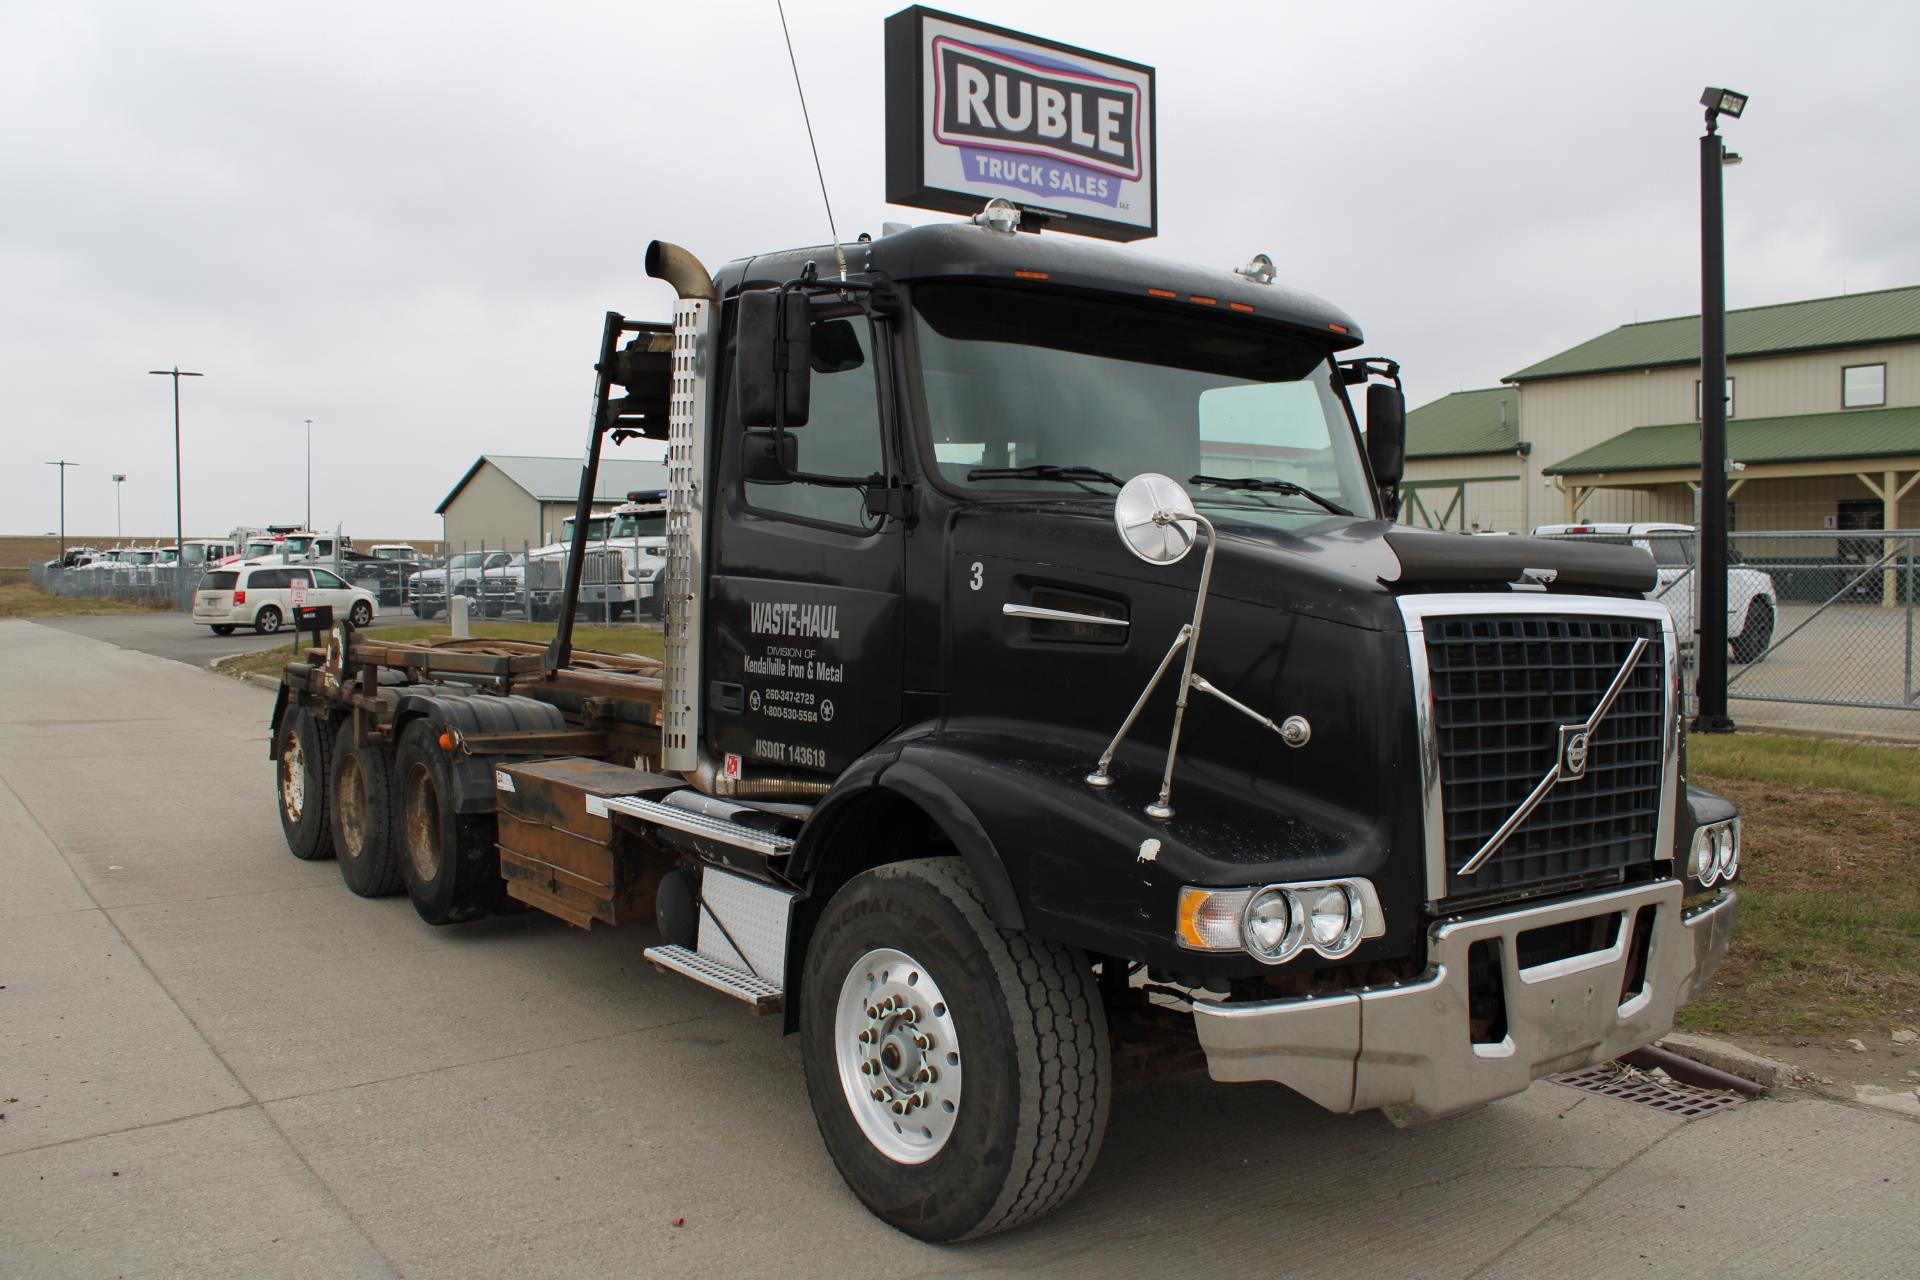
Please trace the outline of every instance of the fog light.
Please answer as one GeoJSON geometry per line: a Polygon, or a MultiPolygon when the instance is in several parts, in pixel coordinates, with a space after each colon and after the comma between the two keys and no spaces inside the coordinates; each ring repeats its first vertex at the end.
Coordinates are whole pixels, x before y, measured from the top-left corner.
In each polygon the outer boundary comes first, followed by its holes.
{"type": "Polygon", "coordinates": [[[1300,946],[1304,929],[1304,918],[1294,907],[1286,891],[1268,886],[1252,896],[1244,911],[1242,925],[1246,950],[1264,962],[1277,963],[1289,958],[1300,946]]]}

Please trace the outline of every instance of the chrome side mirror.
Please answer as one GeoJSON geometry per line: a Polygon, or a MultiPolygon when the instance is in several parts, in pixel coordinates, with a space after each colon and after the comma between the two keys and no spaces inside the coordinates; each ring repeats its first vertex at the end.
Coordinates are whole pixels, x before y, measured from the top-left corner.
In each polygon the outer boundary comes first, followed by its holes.
{"type": "Polygon", "coordinates": [[[1160,473],[1140,473],[1124,484],[1115,502],[1115,524],[1122,541],[1135,556],[1152,564],[1169,565],[1179,563],[1192,549],[1197,539],[1197,524],[1193,500],[1179,483],[1160,473]]]}

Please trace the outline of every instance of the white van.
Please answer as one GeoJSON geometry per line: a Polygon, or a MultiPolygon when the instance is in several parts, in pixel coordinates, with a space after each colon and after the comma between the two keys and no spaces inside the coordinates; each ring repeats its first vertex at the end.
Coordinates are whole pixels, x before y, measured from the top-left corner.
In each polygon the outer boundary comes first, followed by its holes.
{"type": "Polygon", "coordinates": [[[196,624],[208,625],[215,634],[228,635],[241,626],[250,626],[260,634],[272,634],[293,620],[292,585],[297,581],[304,585],[306,607],[332,606],[336,615],[359,627],[369,626],[377,614],[374,594],[350,584],[329,569],[317,566],[264,565],[245,562],[205,573],[195,591],[192,618],[196,624]]]}

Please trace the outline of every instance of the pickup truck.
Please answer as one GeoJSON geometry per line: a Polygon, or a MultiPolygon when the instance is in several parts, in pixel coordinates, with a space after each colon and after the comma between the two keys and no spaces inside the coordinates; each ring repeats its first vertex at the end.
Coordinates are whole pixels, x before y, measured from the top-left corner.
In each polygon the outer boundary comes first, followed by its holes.
{"type": "MultiPolygon", "coordinates": [[[[1690,649],[1698,630],[1695,566],[1698,543],[1695,526],[1675,523],[1585,523],[1544,525],[1534,529],[1534,536],[1583,539],[1638,546],[1654,558],[1659,583],[1647,597],[1661,602],[1673,616],[1683,647],[1690,649]]],[[[1758,659],[1771,644],[1778,612],[1777,594],[1770,574],[1741,565],[1736,554],[1729,552],[1727,632],[1734,660],[1747,664],[1758,659]]]]}
{"type": "Polygon", "coordinates": [[[522,559],[504,550],[463,552],[453,555],[445,567],[420,570],[408,579],[407,598],[414,614],[423,619],[432,619],[448,607],[448,582],[452,582],[452,593],[466,596],[488,617],[498,617],[508,610],[521,608],[525,571],[522,559]]]}

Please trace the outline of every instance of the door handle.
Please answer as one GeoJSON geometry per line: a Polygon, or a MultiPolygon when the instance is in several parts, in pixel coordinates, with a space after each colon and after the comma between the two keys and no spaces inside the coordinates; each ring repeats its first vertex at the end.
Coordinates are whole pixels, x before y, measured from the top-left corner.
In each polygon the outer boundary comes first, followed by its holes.
{"type": "Polygon", "coordinates": [[[744,686],[739,683],[719,681],[712,681],[709,688],[709,703],[715,711],[736,714],[744,711],[744,686]]]}

